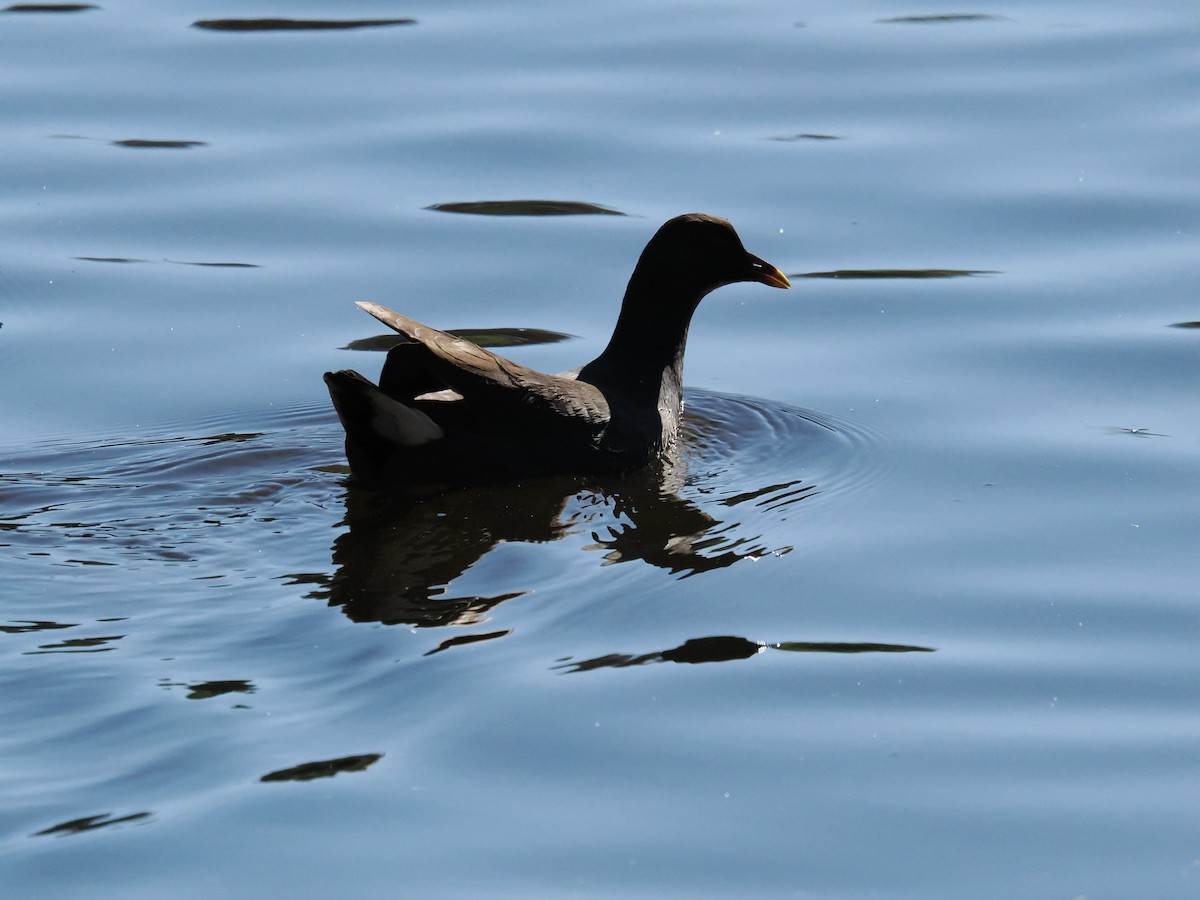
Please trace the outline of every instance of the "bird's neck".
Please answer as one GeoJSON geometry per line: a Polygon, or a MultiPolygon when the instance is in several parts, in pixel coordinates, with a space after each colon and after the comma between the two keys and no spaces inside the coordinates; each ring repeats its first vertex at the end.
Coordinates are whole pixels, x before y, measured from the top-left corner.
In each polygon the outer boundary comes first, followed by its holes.
{"type": "Polygon", "coordinates": [[[677,406],[681,395],[684,356],[689,325],[700,298],[696,292],[649,282],[636,274],[629,284],[615,328],[606,349],[580,372],[579,378],[602,388],[617,389],[634,400],[659,404],[665,400],[677,406]]]}

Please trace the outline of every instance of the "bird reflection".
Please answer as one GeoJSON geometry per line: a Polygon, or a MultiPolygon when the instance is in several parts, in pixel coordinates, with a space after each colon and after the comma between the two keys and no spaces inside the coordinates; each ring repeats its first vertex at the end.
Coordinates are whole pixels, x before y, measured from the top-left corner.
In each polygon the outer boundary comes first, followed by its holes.
{"type": "MultiPolygon", "coordinates": [[[[500,603],[526,593],[520,590],[488,595],[453,596],[452,583],[497,545],[508,542],[549,543],[573,534],[592,537],[584,549],[602,551],[605,564],[638,560],[684,577],[726,567],[742,559],[788,552],[789,547],[769,549],[757,537],[740,533],[737,521],[720,521],[678,493],[683,484],[683,463],[676,460],[629,475],[602,479],[566,476],[396,494],[347,485],[345,497],[347,530],[333,543],[333,575],[292,576],[317,585],[310,595],[339,607],[353,621],[432,627],[475,624],[500,603]]],[[[798,481],[772,485],[772,491],[799,499],[816,488],[798,481]]],[[[734,505],[726,503],[717,505],[723,515],[734,505]]]]}

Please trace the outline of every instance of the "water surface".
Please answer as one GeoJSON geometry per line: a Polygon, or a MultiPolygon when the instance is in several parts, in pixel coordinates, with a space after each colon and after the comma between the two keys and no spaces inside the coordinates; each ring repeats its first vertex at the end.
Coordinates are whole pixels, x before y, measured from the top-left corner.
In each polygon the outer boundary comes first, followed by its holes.
{"type": "Polygon", "coordinates": [[[0,268],[0,753],[0,863],[11,891],[66,898],[116,891],[123,897],[768,895],[851,898],[1195,897],[1200,890],[1197,683],[1197,300],[1197,17],[1191,3],[1003,3],[983,8],[761,3],[570,8],[543,2],[242,8],[208,0],[182,9],[150,3],[14,5],[0,15],[0,182],[6,202],[0,268]],[[750,250],[798,276],[790,293],[730,285],[701,305],[689,341],[687,454],[678,467],[616,482],[558,479],[396,498],[348,487],[338,428],[319,375],[351,366],[374,378],[387,344],[352,302],[367,299],[490,343],[525,364],[559,372],[602,350],[633,261],[662,220],[693,209],[731,217],[750,250]]]}

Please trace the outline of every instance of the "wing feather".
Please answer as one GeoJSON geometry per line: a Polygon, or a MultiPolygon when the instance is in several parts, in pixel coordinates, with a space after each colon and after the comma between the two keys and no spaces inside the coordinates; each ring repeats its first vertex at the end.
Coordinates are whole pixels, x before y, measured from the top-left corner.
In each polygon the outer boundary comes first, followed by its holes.
{"type": "Polygon", "coordinates": [[[599,388],[570,377],[545,374],[511,361],[464,339],[428,326],[374,303],[358,302],[358,306],[395,331],[422,344],[430,350],[438,377],[470,403],[487,404],[487,417],[503,417],[509,414],[519,414],[522,419],[543,419],[546,427],[574,424],[592,429],[602,428],[609,420],[608,403],[599,388]]]}

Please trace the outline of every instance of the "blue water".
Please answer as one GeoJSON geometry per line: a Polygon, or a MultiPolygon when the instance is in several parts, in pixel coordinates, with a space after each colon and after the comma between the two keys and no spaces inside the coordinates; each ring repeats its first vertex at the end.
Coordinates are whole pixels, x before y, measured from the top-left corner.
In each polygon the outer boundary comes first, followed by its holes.
{"type": "Polygon", "coordinates": [[[824,898],[1190,898],[1200,895],[1200,760],[1197,282],[1200,19],[1190,3],[1000,3],[976,9],[870,4],[519,4],[167,5],[133,1],[74,12],[0,12],[0,379],[0,867],[7,894],[64,897],[724,896],[749,893],[824,898]],[[319,375],[349,366],[375,377],[382,354],[341,349],[380,330],[352,301],[370,299],[442,328],[547,328],[576,338],[500,351],[549,372],[573,367],[604,348],[632,262],[662,220],[693,209],[729,216],[749,249],[795,276],[791,292],[732,285],[705,300],[690,331],[687,458],[663,483],[562,480],[438,494],[414,503],[347,489],[340,431],[319,375]],[[526,199],[593,203],[626,215],[496,216],[428,210],[435,204],[526,199]],[[417,20],[412,24],[317,30],[215,31],[192,22],[245,16],[417,20]]]}

